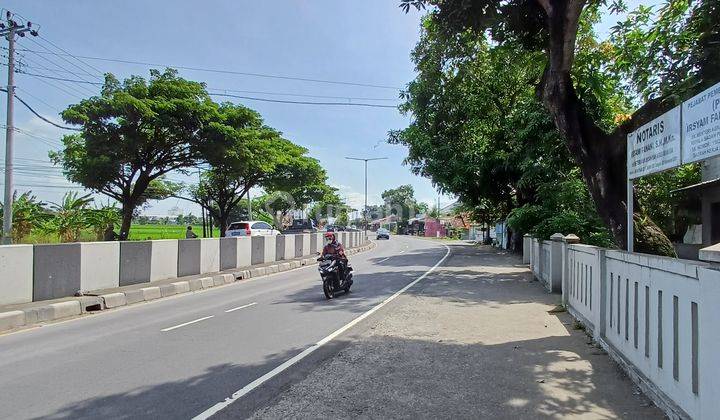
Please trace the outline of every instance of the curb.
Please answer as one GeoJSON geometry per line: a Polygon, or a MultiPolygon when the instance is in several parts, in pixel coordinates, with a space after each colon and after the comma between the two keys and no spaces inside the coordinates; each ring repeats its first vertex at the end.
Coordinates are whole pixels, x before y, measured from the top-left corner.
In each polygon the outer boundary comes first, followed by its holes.
{"type": "MultiPolygon", "coordinates": [[[[79,316],[86,313],[96,312],[155,300],[175,295],[188,293],[231,284],[237,281],[288,271],[311,265],[317,264],[316,258],[306,258],[299,260],[280,262],[263,267],[250,268],[229,273],[212,275],[214,276],[174,282],[157,286],[150,286],[138,289],[105,294],[97,296],[83,296],[70,300],[27,309],[4,312],[0,312],[0,333],[4,333],[14,329],[67,318],[79,316]]],[[[375,248],[375,243],[370,241],[367,245],[346,250],[349,256],[375,248]]]]}

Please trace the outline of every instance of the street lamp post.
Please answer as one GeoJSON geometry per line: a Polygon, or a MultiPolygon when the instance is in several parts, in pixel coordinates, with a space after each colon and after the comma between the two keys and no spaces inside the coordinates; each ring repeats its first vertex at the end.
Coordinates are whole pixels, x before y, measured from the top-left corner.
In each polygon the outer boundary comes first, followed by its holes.
{"type": "Polygon", "coordinates": [[[364,161],[365,181],[365,193],[364,195],[365,199],[363,215],[364,221],[364,231],[366,237],[367,235],[368,224],[367,217],[368,210],[367,197],[367,167],[368,161],[388,159],[387,157],[370,158],[366,158],[346,157],[346,159],[351,160],[364,161]]]}

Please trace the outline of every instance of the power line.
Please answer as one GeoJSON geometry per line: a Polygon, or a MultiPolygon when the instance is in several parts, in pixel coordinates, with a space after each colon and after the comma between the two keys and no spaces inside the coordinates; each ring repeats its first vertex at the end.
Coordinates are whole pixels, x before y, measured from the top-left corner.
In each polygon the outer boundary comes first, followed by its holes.
{"type": "MultiPolygon", "coordinates": [[[[63,84],[63,85],[84,96],[90,95],[94,95],[96,93],[94,91],[84,86],[80,86],[76,87],[72,85],[67,85],[63,84]]],[[[29,59],[30,58],[23,57],[20,63],[28,62],[32,63],[38,68],[42,69],[46,69],[52,72],[55,72],[59,70],[49,68],[38,64],[34,61],[29,59]]],[[[77,73],[70,71],[66,70],[61,66],[59,71],[64,71],[71,74],[77,76],[77,73]]],[[[21,68],[16,68],[15,71],[17,73],[24,73],[24,70],[21,68]]],[[[88,81],[81,78],[82,82],[88,83],[88,81]]],[[[52,61],[47,60],[52,64],[58,65],[52,61]]],[[[46,58],[41,56],[40,58],[46,58]]],[[[28,67],[25,64],[24,67],[28,67]]]]}
{"type": "Polygon", "coordinates": [[[48,43],[52,46],[66,54],[67,54],[74,58],[79,62],[96,72],[102,76],[104,76],[104,71],[100,70],[67,51],[41,35],[38,35],[39,38],[48,43]]]}
{"type": "Polygon", "coordinates": [[[59,108],[51,104],[50,104],[41,98],[33,94],[27,90],[23,88],[19,87],[16,87],[16,89],[22,91],[26,95],[32,98],[45,105],[49,108],[60,113],[62,112],[59,108]]]}
{"type": "MultiPolygon", "coordinates": [[[[330,106],[354,106],[380,108],[397,108],[397,106],[355,102],[322,102],[300,101],[283,100],[245,96],[223,93],[208,92],[209,95],[214,96],[228,97],[265,102],[291,104],[330,106]]],[[[79,83],[84,83],[96,85],[102,85],[102,83],[96,82],[90,82],[57,77],[19,71],[19,73],[35,77],[61,81],[79,83]]]]}
{"type": "MultiPolygon", "coordinates": [[[[72,61],[71,61],[66,58],[68,55],[74,58],[77,58],[68,53],[64,53],[63,55],[56,55],[61,59],[85,74],[90,77],[98,78],[102,79],[103,78],[88,72],[76,64],[72,61]]],[[[48,48],[32,38],[28,38],[28,40],[41,47],[45,49],[47,52],[52,53],[52,51],[48,48]]]]}
{"type": "MultiPolygon", "coordinates": [[[[237,71],[186,66],[182,66],[129,60],[76,55],[75,58],[81,59],[102,61],[153,67],[166,67],[185,70],[237,75],[264,78],[299,81],[317,83],[341,85],[367,87],[384,89],[401,90],[401,88],[392,86],[353,82],[309,78],[290,76],[275,75],[259,73],[237,71]]],[[[27,49],[20,49],[20,51],[25,51],[37,54],[50,54],[60,56],[65,56],[70,55],[65,53],[61,54],[59,53],[39,51],[27,49]]]]}
{"type": "MultiPolygon", "coordinates": [[[[56,127],[67,130],[78,131],[82,131],[82,129],[70,127],[62,126],[42,116],[21,98],[17,94],[12,95],[17,99],[24,105],[34,114],[39,118],[48,123],[56,127]]],[[[6,88],[0,88],[0,91],[8,92],[6,88]]]]}
{"type": "Polygon", "coordinates": [[[327,95],[318,95],[302,94],[282,92],[258,91],[239,90],[216,88],[208,88],[209,91],[219,91],[223,93],[231,92],[236,93],[259,94],[279,96],[286,96],[301,97],[314,98],[337,99],[356,100],[379,101],[397,101],[397,98],[384,98],[362,97],[337,96],[327,95]]]}
{"type": "Polygon", "coordinates": [[[294,104],[309,105],[332,106],[354,106],[378,108],[397,108],[397,106],[354,102],[321,102],[299,101],[281,100],[277,99],[261,98],[237,95],[230,94],[214,93],[210,92],[209,95],[214,96],[229,97],[241,99],[275,103],[294,104]]]}
{"type": "MultiPolygon", "coordinates": [[[[72,71],[54,61],[49,59],[43,55],[35,54],[38,57],[42,59],[56,67],[61,70],[63,70],[86,82],[89,81],[83,77],[75,72],[72,71]]],[[[90,94],[94,94],[94,92],[84,87],[81,88],[87,92],[83,94],[87,94],[88,91],[90,94]]],[[[31,62],[37,64],[35,61],[31,60],[24,56],[23,59],[31,62]]]]}
{"type": "Polygon", "coordinates": [[[81,96],[78,96],[78,95],[67,90],[61,85],[54,84],[45,80],[42,78],[36,78],[36,80],[44,84],[59,90],[65,93],[70,96],[71,96],[80,100],[85,99],[81,96]]]}

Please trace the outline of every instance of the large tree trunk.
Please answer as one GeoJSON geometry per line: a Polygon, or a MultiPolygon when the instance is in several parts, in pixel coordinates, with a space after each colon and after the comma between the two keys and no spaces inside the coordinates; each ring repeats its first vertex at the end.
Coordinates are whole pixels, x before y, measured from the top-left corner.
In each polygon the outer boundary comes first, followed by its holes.
{"type": "Polygon", "coordinates": [[[120,241],[124,241],[128,239],[130,229],[135,206],[134,204],[128,201],[124,201],[122,204],[122,221],[120,229],[119,238],[120,241]]]}
{"type": "MultiPolygon", "coordinates": [[[[627,133],[645,122],[653,113],[646,106],[634,115],[631,122],[620,127],[611,134],[605,133],[584,110],[583,104],[577,96],[571,77],[578,24],[585,0],[538,0],[547,15],[549,36],[548,51],[549,59],[539,90],[542,101],[552,116],[557,127],[566,140],[567,146],[579,165],[584,179],[595,203],[599,215],[611,231],[617,244],[627,250],[626,161],[625,147],[627,133]]],[[[666,255],[674,255],[674,251],[667,237],[651,222],[636,225],[639,250],[666,255]]]]}

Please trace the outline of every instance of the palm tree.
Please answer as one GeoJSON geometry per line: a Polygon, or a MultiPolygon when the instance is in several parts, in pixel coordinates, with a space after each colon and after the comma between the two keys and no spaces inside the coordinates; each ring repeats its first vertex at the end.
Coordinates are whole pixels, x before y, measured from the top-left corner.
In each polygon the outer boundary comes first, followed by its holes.
{"type": "Polygon", "coordinates": [[[82,229],[89,226],[88,219],[88,204],[92,202],[91,194],[81,196],[76,192],[69,192],[65,194],[61,203],[51,203],[50,209],[55,213],[55,217],[47,224],[48,230],[58,234],[61,242],[77,242],[82,229]]]}

